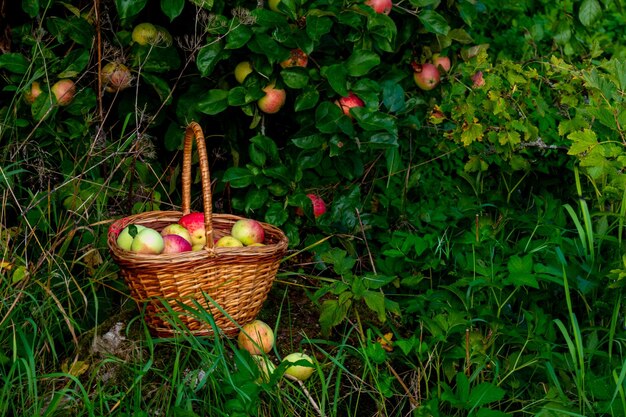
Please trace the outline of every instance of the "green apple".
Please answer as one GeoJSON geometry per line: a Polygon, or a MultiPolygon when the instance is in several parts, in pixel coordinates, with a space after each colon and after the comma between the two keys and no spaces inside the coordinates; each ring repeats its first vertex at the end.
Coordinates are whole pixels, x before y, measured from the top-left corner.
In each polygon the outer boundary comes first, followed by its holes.
{"type": "Polygon", "coordinates": [[[234,74],[237,81],[241,84],[242,84],[247,76],[253,71],[251,63],[248,61],[242,61],[235,67],[234,74]]]}
{"type": "Polygon", "coordinates": [[[131,251],[131,246],[135,236],[141,231],[147,227],[137,224],[130,224],[123,229],[118,236],[116,243],[122,249],[127,251],[131,251]]]}
{"type": "Polygon", "coordinates": [[[309,378],[314,372],[313,361],[311,357],[303,353],[296,352],[288,355],[283,358],[283,362],[290,364],[288,368],[285,370],[285,374],[293,377],[299,380],[303,381],[309,378]],[[294,364],[300,361],[304,361],[308,362],[311,366],[301,365],[296,365],[294,364]]]}

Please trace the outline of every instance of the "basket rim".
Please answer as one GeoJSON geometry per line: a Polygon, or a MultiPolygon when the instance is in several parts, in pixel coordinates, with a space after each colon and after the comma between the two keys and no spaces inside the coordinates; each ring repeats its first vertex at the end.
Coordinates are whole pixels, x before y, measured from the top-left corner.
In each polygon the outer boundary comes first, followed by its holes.
{"type": "MultiPolygon", "coordinates": [[[[209,257],[213,258],[218,257],[240,257],[244,258],[253,257],[282,256],[287,251],[288,239],[282,230],[271,224],[259,221],[264,230],[275,242],[261,246],[227,247],[221,247],[205,245],[204,250],[165,254],[149,254],[137,253],[121,249],[117,244],[117,237],[123,228],[130,224],[136,223],[141,224],[159,221],[165,222],[170,221],[175,222],[184,215],[183,211],[149,211],[119,218],[113,221],[107,232],[107,243],[110,251],[116,261],[123,260],[133,262],[138,261],[155,263],[159,262],[164,264],[181,263],[200,260],[209,257]]],[[[246,217],[230,214],[213,214],[213,220],[219,223],[224,221],[233,223],[246,217]]]]}

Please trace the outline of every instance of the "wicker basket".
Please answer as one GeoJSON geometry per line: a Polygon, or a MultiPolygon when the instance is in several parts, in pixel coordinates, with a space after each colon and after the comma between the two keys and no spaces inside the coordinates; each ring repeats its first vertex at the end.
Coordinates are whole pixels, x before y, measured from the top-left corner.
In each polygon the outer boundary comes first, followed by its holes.
{"type": "Polygon", "coordinates": [[[288,241],[282,230],[262,222],[265,232],[265,246],[247,247],[214,247],[214,240],[229,234],[233,224],[243,217],[221,214],[213,214],[209,168],[203,132],[197,123],[193,122],[185,130],[182,184],[182,211],[152,211],[126,217],[115,221],[109,228],[107,241],[112,258],[119,266],[123,277],[130,289],[130,294],[141,309],[145,304],[145,319],[153,333],[160,337],[171,337],[182,327],[198,336],[212,335],[215,331],[207,318],[208,312],[223,335],[231,337],[239,331],[239,327],[255,319],[265,300],[275,278],[279,263],[286,251],[288,241]],[[199,155],[202,185],[204,217],[207,243],[202,251],[155,255],[139,254],[123,250],[116,245],[117,236],[128,224],[138,224],[160,230],[169,224],[175,223],[184,215],[190,213],[191,165],[193,141],[195,136],[199,155]]]}

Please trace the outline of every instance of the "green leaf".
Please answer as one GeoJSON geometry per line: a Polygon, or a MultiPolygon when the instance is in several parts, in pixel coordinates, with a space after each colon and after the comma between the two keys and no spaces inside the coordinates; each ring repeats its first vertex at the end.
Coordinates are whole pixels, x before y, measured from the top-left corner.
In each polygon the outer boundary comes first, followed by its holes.
{"type": "Polygon", "coordinates": [[[77,76],[84,71],[88,64],[90,59],[90,49],[81,49],[76,50],[69,53],[66,59],[64,59],[63,64],[67,65],[65,69],[58,74],[58,78],[73,78],[77,76]]]}
{"type": "Polygon", "coordinates": [[[483,382],[473,387],[471,390],[468,401],[468,405],[473,408],[477,408],[490,403],[502,400],[505,394],[505,391],[492,383],[488,382],[483,382]]]}
{"type": "Polygon", "coordinates": [[[40,6],[39,5],[39,1],[37,0],[22,0],[22,10],[30,16],[31,18],[35,18],[39,13],[40,6]]]}
{"type": "Polygon", "coordinates": [[[327,67],[322,67],[321,74],[322,76],[326,77],[330,85],[334,91],[343,97],[348,95],[347,80],[347,71],[345,65],[341,64],[334,64],[327,67]]]}
{"type": "Polygon", "coordinates": [[[345,67],[349,76],[359,77],[367,74],[373,68],[380,64],[380,59],[379,55],[371,51],[361,50],[355,50],[345,63],[345,67]]]}
{"type": "Polygon", "coordinates": [[[388,110],[393,113],[401,111],[406,108],[405,96],[404,91],[400,84],[396,82],[391,81],[383,82],[383,103],[388,110]]]}
{"type": "Polygon", "coordinates": [[[217,63],[221,60],[223,56],[222,52],[223,48],[222,44],[216,41],[208,44],[202,47],[198,53],[196,60],[196,65],[202,76],[206,76],[210,75],[213,71],[217,63]]]}
{"type": "Polygon", "coordinates": [[[312,15],[307,17],[306,24],[306,33],[313,41],[318,42],[322,36],[330,32],[333,22],[330,18],[325,16],[320,16],[312,15]]]}
{"type": "Polygon", "coordinates": [[[124,20],[134,16],[144,9],[143,8],[147,5],[147,0],[115,0],[115,3],[120,19],[124,20]]]}
{"type": "Polygon", "coordinates": [[[566,137],[573,142],[568,151],[568,155],[578,155],[589,151],[590,149],[598,144],[596,134],[593,130],[585,129],[581,131],[573,132],[566,137]]]}
{"type": "Polygon", "coordinates": [[[341,323],[346,317],[352,302],[349,298],[341,300],[325,300],[322,304],[319,319],[320,326],[323,333],[327,334],[331,328],[341,323]]]}
{"type": "Polygon", "coordinates": [[[285,84],[289,87],[295,89],[299,89],[303,88],[308,84],[309,80],[309,76],[308,72],[305,68],[299,67],[292,67],[290,68],[286,68],[281,71],[281,76],[285,84]]]}
{"type": "Polygon", "coordinates": [[[156,91],[162,103],[168,103],[168,104],[172,102],[172,97],[170,94],[171,90],[166,80],[151,73],[143,72],[141,75],[144,80],[156,91]]]}
{"type": "Polygon", "coordinates": [[[316,126],[319,131],[325,133],[333,133],[342,131],[347,134],[352,135],[354,131],[351,120],[343,115],[343,113],[339,107],[333,103],[329,102],[323,102],[316,108],[315,116],[316,126]]]}
{"type": "Polygon", "coordinates": [[[172,21],[182,13],[185,4],[185,0],[161,0],[161,9],[166,16],[172,21]]]}
{"type": "Polygon", "coordinates": [[[282,225],[288,220],[289,216],[288,211],[284,209],[283,205],[277,204],[271,204],[265,214],[264,220],[268,223],[278,227],[282,225]]]}
{"type": "Polygon", "coordinates": [[[378,291],[371,291],[369,290],[364,292],[363,296],[366,304],[371,310],[377,313],[377,317],[380,322],[386,322],[385,298],[383,293],[378,291]]]}
{"type": "Polygon", "coordinates": [[[466,129],[461,133],[461,140],[465,146],[468,146],[475,141],[482,139],[483,135],[483,126],[478,123],[473,123],[466,129]]]}
{"type": "Polygon", "coordinates": [[[476,417],[511,417],[511,414],[496,410],[492,410],[487,408],[480,408],[476,413],[476,417]]]}
{"type": "Polygon", "coordinates": [[[247,26],[238,22],[233,29],[227,33],[225,49],[238,49],[242,47],[252,38],[253,34],[252,30],[247,26]]]}
{"type": "Polygon", "coordinates": [[[18,74],[25,74],[27,71],[29,66],[29,62],[22,54],[18,53],[5,53],[0,55],[0,68],[4,68],[11,72],[18,74]]]}
{"type": "Polygon", "coordinates": [[[251,144],[261,151],[270,158],[270,160],[276,161],[279,160],[279,155],[278,148],[274,140],[269,137],[261,135],[258,135],[250,139],[251,144]]]}
{"type": "Polygon", "coordinates": [[[366,131],[373,131],[384,130],[391,133],[397,133],[396,119],[389,115],[363,107],[356,107],[352,109],[352,111],[359,125],[366,131]]]}
{"type": "Polygon", "coordinates": [[[225,110],[228,106],[228,100],[229,90],[214,89],[210,90],[204,98],[198,101],[197,106],[198,110],[206,114],[213,115],[217,114],[225,110]]]}
{"type": "Polygon", "coordinates": [[[511,256],[508,261],[507,266],[509,274],[507,282],[512,284],[518,287],[523,286],[528,286],[539,289],[539,286],[537,280],[533,273],[533,263],[532,254],[528,254],[523,257],[516,255],[511,256]]]}
{"type": "Polygon", "coordinates": [[[579,10],[579,18],[581,22],[584,26],[590,26],[601,16],[602,12],[601,6],[597,0],[583,0],[579,10]]]}
{"type": "Polygon", "coordinates": [[[326,140],[322,135],[309,135],[309,136],[293,138],[292,141],[298,148],[303,149],[321,149],[326,140]]]}
{"type": "Polygon", "coordinates": [[[435,11],[426,9],[421,12],[418,16],[419,19],[426,29],[429,32],[441,35],[447,35],[450,30],[450,27],[447,22],[445,18],[435,11]]]}
{"type": "Polygon", "coordinates": [[[247,212],[259,209],[265,205],[269,196],[268,188],[252,188],[247,192],[245,199],[245,209],[247,212]]]}
{"type": "Polygon", "coordinates": [[[306,86],[303,90],[301,94],[296,97],[294,105],[294,110],[297,112],[307,110],[313,108],[318,103],[320,95],[318,89],[312,86],[306,86]]]}
{"type": "Polygon", "coordinates": [[[244,188],[248,186],[252,183],[254,176],[250,170],[246,168],[238,167],[231,167],[226,170],[222,179],[225,183],[230,183],[231,187],[236,188],[244,188]]]}

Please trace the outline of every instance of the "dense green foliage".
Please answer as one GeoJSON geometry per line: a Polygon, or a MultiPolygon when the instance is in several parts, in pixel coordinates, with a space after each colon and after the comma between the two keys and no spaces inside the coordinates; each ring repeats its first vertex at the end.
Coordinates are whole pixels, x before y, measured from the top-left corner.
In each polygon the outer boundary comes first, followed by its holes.
{"type": "MultiPolygon", "coordinates": [[[[19,1],[11,6],[11,51],[0,55],[0,188],[2,207],[0,218],[0,414],[15,415],[387,415],[496,417],[510,415],[575,416],[625,415],[626,327],[622,292],[626,278],[623,232],[626,210],[626,105],[626,50],[623,2],[610,0],[511,1],[419,0],[397,2],[389,15],[379,14],[361,1],[285,0],[278,2],[182,0],[19,1]],[[291,249],[261,316],[282,334],[274,354],[280,357],[296,349],[316,356],[316,373],[302,385],[281,379],[282,366],[268,382],[256,383],[259,373],[252,359],[229,339],[181,337],[173,340],[151,338],[107,253],[106,232],[111,220],[128,214],[179,207],[183,128],[192,120],[200,123],[207,137],[215,212],[234,213],[273,223],[288,234],[291,249]],[[436,54],[450,57],[452,65],[436,88],[424,92],[413,80],[415,64],[431,61],[436,54]],[[269,83],[285,90],[287,101],[277,113],[264,113],[258,103],[269,83]],[[130,85],[116,92],[101,74],[110,61],[130,68],[130,85]],[[64,105],[50,89],[58,79],[72,79],[77,87],[72,103],[64,105]],[[353,91],[365,104],[345,115],[335,101],[353,91]],[[132,34],[137,23],[157,24],[158,36],[146,43],[132,34]],[[103,348],[100,336],[119,322],[125,324],[116,346],[103,348]],[[281,66],[296,48],[308,55],[307,66],[281,66]],[[328,212],[315,218],[307,193],[322,196],[328,212]],[[241,61],[249,61],[254,69],[240,84],[233,71],[241,61]],[[43,92],[31,102],[26,98],[35,82],[43,92]]],[[[201,210],[199,181],[194,182],[193,209],[201,210]]]]}

